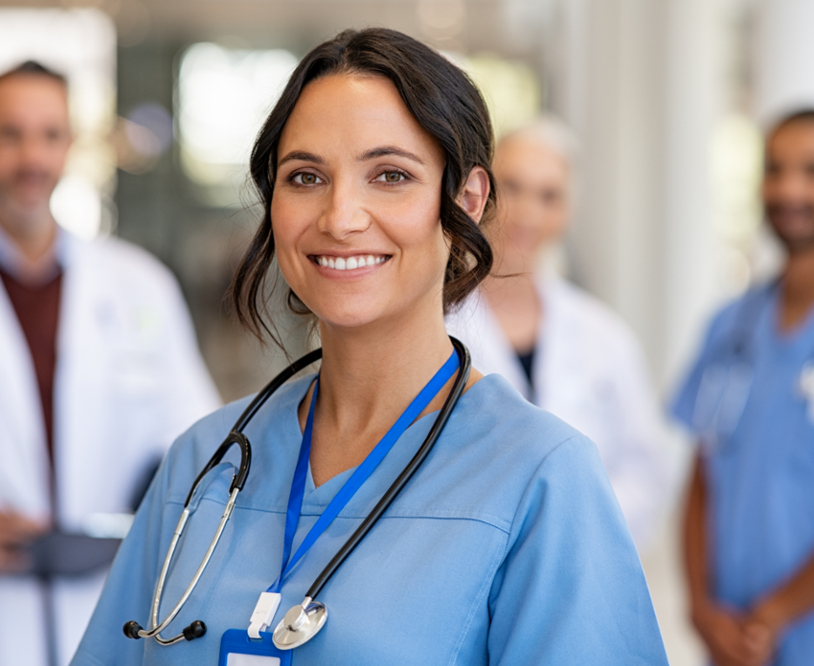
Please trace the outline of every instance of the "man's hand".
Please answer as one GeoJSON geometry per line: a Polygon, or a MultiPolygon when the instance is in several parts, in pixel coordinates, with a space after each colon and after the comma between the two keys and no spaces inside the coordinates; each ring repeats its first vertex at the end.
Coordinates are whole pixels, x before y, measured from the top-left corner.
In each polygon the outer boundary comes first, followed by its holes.
{"type": "Polygon", "coordinates": [[[24,547],[43,533],[47,531],[49,525],[36,521],[13,512],[0,512],[0,573],[12,573],[24,570],[27,564],[24,547]]]}
{"type": "Polygon", "coordinates": [[[709,650],[716,666],[764,666],[769,663],[775,648],[776,633],[756,618],[751,617],[709,602],[703,608],[693,612],[693,622],[701,635],[709,650]]]}

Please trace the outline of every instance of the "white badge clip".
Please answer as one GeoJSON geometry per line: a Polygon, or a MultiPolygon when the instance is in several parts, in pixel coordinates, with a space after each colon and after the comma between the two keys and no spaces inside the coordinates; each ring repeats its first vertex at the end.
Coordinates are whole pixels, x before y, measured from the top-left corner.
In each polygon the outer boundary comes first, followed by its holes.
{"type": "Polygon", "coordinates": [[[265,630],[270,624],[281,602],[281,593],[263,592],[260,596],[251,617],[248,634],[251,639],[261,639],[260,632],[265,630]]]}

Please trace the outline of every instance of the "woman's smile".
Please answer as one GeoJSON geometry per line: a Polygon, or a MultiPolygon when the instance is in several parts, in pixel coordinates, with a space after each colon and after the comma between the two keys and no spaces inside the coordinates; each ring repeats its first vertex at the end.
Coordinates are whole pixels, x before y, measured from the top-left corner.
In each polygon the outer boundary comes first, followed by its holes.
{"type": "Polygon", "coordinates": [[[343,256],[327,254],[321,255],[312,255],[311,258],[318,266],[338,271],[353,271],[367,267],[373,267],[383,263],[389,259],[390,255],[361,254],[348,256],[343,256]]]}

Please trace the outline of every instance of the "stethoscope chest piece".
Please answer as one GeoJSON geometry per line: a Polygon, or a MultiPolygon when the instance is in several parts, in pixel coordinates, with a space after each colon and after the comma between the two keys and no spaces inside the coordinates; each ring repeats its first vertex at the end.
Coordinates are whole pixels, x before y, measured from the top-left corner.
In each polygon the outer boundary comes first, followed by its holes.
{"type": "Polygon", "coordinates": [[[327,609],[322,603],[306,599],[303,604],[292,607],[286,614],[273,633],[273,642],[276,647],[282,650],[289,650],[304,644],[316,635],[323,627],[327,619],[327,609]]]}

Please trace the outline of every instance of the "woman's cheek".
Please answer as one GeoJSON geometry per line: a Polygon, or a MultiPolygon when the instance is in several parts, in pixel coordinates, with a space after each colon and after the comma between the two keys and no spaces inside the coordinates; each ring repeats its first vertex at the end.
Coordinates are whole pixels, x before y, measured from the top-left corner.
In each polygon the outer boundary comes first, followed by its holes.
{"type": "Polygon", "coordinates": [[[272,234],[274,242],[275,252],[275,256],[281,272],[286,281],[290,286],[294,287],[298,280],[296,261],[296,251],[290,227],[286,222],[287,218],[279,208],[276,211],[273,207],[272,212],[272,234]]]}

